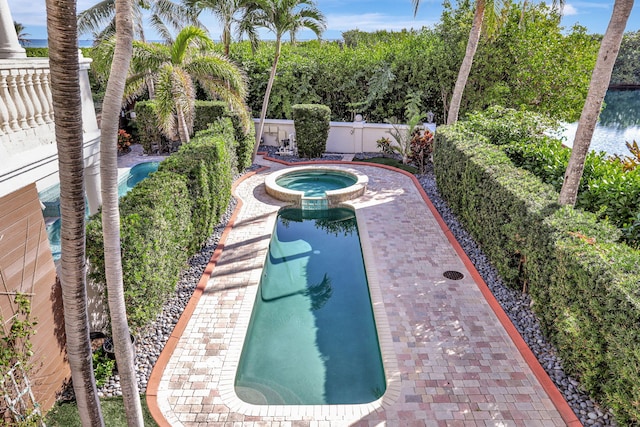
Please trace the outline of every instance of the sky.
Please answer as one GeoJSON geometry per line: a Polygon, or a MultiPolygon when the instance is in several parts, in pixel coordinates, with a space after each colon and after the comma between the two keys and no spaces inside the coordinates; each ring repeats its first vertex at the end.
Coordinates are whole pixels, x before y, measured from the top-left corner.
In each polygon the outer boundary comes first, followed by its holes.
{"type": "MultiPolygon", "coordinates": [[[[406,28],[420,28],[424,26],[432,26],[439,21],[442,10],[442,0],[422,0],[418,13],[414,18],[412,0],[316,0],[317,6],[327,18],[327,29],[323,35],[323,39],[340,39],[342,32],[354,29],[363,31],[392,30],[396,31],[406,28]]],[[[565,0],[562,25],[568,29],[577,23],[586,27],[589,33],[605,33],[615,0],[603,0],[583,1],[565,0]]],[[[26,27],[26,31],[32,39],[46,39],[46,13],[45,0],[7,0],[13,19],[26,27]]],[[[218,40],[221,34],[220,27],[214,17],[210,14],[203,12],[201,19],[208,29],[212,38],[218,40]]],[[[640,5],[636,4],[627,23],[627,31],[640,31],[640,5]]],[[[77,8],[78,12],[96,4],[99,0],[77,0],[77,8]]],[[[299,41],[315,37],[311,32],[301,32],[298,36],[299,41]]],[[[156,35],[147,29],[146,36],[148,40],[158,39],[156,35]]],[[[259,35],[264,39],[271,39],[273,35],[265,32],[259,35]]],[[[90,35],[80,35],[80,39],[91,39],[90,35]]]]}

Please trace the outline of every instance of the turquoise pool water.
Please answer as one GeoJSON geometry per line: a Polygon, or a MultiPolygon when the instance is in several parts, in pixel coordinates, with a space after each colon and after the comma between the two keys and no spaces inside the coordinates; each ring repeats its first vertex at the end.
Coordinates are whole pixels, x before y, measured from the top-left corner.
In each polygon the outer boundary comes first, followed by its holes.
{"type": "Polygon", "coordinates": [[[305,171],[295,172],[284,174],[276,180],[276,184],[287,189],[294,190],[303,191],[306,197],[317,197],[324,196],[326,191],[339,189],[349,187],[357,182],[357,177],[333,171],[314,171],[309,170],[305,171]]]}
{"type": "Polygon", "coordinates": [[[386,384],[354,211],[342,208],[319,211],[310,211],[288,208],[279,213],[241,356],[235,382],[236,394],[245,402],[255,404],[354,404],[374,401],[384,394],[386,384]]]}
{"type": "MultiPolygon", "coordinates": [[[[145,162],[136,165],[131,168],[124,177],[119,180],[118,187],[119,198],[128,193],[131,189],[151,173],[157,171],[160,162],[145,162]]],[[[60,242],[60,218],[48,222],[46,229],[54,261],[60,258],[61,243],[60,242]]],[[[55,212],[59,217],[59,207],[55,209],[57,200],[57,205],[59,206],[59,184],[47,189],[40,194],[41,199],[46,198],[46,203],[45,217],[49,211],[55,212]]],[[[86,214],[88,218],[88,210],[86,214]]]]}

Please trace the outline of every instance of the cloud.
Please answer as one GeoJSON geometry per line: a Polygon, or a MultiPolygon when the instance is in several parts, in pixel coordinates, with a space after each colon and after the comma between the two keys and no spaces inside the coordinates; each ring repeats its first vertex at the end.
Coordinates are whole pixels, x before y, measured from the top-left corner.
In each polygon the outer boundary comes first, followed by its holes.
{"type": "Polygon", "coordinates": [[[578,10],[571,4],[564,4],[562,8],[562,15],[565,16],[569,16],[578,15],[578,10]]]}
{"type": "Polygon", "coordinates": [[[356,29],[363,31],[390,30],[398,30],[412,28],[418,29],[424,26],[433,26],[438,20],[417,20],[378,13],[367,13],[363,14],[331,14],[327,15],[327,30],[344,31],[356,29]]]}

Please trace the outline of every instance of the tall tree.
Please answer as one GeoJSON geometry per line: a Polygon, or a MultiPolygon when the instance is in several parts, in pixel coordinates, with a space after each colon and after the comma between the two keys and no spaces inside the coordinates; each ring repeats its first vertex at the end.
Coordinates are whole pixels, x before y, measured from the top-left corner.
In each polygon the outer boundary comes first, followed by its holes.
{"type": "Polygon", "coordinates": [[[221,40],[223,44],[225,57],[229,57],[230,46],[232,38],[232,27],[234,23],[239,24],[241,19],[241,14],[244,9],[243,0],[186,0],[185,4],[194,10],[197,15],[203,10],[209,10],[215,15],[222,26],[222,31],[221,40]]]}
{"type": "MultiPolygon", "coordinates": [[[[485,31],[490,33],[495,31],[499,28],[507,6],[502,0],[476,0],[473,20],[468,40],[464,57],[459,69],[458,75],[452,95],[447,116],[447,124],[452,124],[457,122],[463,93],[472,67],[474,58],[483,29],[484,23],[486,28],[485,31]]],[[[417,12],[420,4],[420,0],[412,0],[414,8],[414,16],[417,12]]]]}
{"type": "Polygon", "coordinates": [[[60,184],[61,230],[61,260],[60,279],[62,290],[67,353],[79,413],[83,426],[104,426],[93,370],[87,307],[86,282],[84,174],[82,112],[82,105],[80,89],[75,0],[46,0],[47,23],[52,96],[58,157],[60,184]]]}
{"type": "MultiPolygon", "coordinates": [[[[172,40],[171,30],[179,31],[184,25],[194,25],[201,26],[196,17],[189,9],[170,0],[134,0],[133,7],[133,19],[135,34],[140,40],[145,40],[143,25],[145,11],[149,11],[148,23],[159,35],[163,40],[168,41],[172,40]]],[[[103,0],[78,14],[78,29],[80,34],[91,34],[96,43],[110,38],[115,34],[116,26],[115,18],[116,8],[116,0],[103,0]]]]}
{"type": "Polygon", "coordinates": [[[102,223],[104,247],[104,260],[108,302],[114,348],[120,379],[127,423],[131,427],[144,425],[135,367],[135,354],[130,337],[125,304],[120,239],[120,225],[118,188],[117,139],[122,99],[133,50],[132,45],[134,36],[132,0],[116,0],[115,18],[116,22],[116,30],[115,48],[102,108],[100,163],[102,201],[102,223]]]}
{"type": "MultiPolygon", "coordinates": [[[[276,37],[274,57],[261,111],[258,130],[252,158],[255,159],[262,136],[271,90],[275,79],[277,67],[281,51],[282,37],[287,33],[295,33],[301,29],[307,28],[314,32],[319,39],[326,26],[326,19],[313,0],[254,0],[248,4],[245,17],[240,32],[248,34],[251,40],[257,41],[256,28],[263,27],[274,33],[276,37]]],[[[295,34],[291,34],[292,40],[295,39],[295,34]]]]}
{"type": "Polygon", "coordinates": [[[616,0],[608,27],[602,40],[595,66],[593,71],[587,96],[578,125],[568,165],[565,174],[558,202],[563,205],[575,205],[580,182],[584,170],[584,166],[593,134],[608,86],[627,22],[635,0],[616,0]]]}
{"type": "MultiPolygon", "coordinates": [[[[195,104],[195,79],[210,97],[223,99],[239,114],[246,129],[251,125],[251,120],[246,108],[245,99],[247,91],[247,85],[244,73],[226,57],[213,52],[213,42],[202,28],[187,26],[178,34],[175,41],[169,45],[134,41],[134,54],[130,69],[130,75],[125,91],[126,100],[131,101],[145,92],[149,78],[154,82],[158,118],[162,132],[170,139],[178,138],[184,143],[189,142],[189,135],[192,129],[195,104]]],[[[98,55],[104,57],[109,55],[98,55]]]]}

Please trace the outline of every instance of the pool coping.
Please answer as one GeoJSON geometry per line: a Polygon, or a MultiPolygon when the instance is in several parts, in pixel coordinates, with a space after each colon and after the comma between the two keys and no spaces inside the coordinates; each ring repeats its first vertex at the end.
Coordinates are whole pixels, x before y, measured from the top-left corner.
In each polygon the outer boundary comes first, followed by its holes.
{"type": "MultiPolygon", "coordinates": [[[[405,175],[411,180],[457,254],[464,264],[485,299],[556,409],[567,426],[574,427],[582,425],[570,407],[508,317],[432,203],[415,176],[407,172],[390,166],[361,162],[325,161],[297,162],[292,163],[264,156],[263,159],[288,166],[294,166],[333,164],[347,164],[381,168],[405,175]]],[[[229,234],[242,207],[242,201],[238,198],[238,204],[221,237],[220,241],[193,294],[152,370],[148,383],[146,397],[150,412],[161,427],[171,425],[162,412],[157,402],[158,390],[165,369],[203,293],[209,279],[223,250],[226,239],[229,234]]],[[[387,390],[382,398],[372,403],[363,405],[302,405],[309,408],[300,408],[305,413],[315,414],[315,406],[334,406],[339,408],[345,406],[363,406],[360,408],[353,408],[356,414],[360,413],[360,409],[370,411],[385,406],[399,397],[400,391],[393,386],[400,381],[394,382],[392,377],[387,376],[387,390]]],[[[254,175],[270,168],[264,167],[240,177],[233,185],[234,192],[240,183],[254,175]]],[[[379,315],[386,318],[383,305],[379,303],[378,312],[375,311],[374,295],[371,295],[377,324],[379,315]]],[[[244,408],[243,405],[254,406],[241,402],[229,407],[234,410],[239,409],[251,410],[242,412],[250,416],[253,408],[244,408]]],[[[379,286],[370,286],[370,291],[380,290],[379,286]]],[[[235,397],[235,391],[232,396],[227,393],[225,400],[235,397]]],[[[387,361],[385,361],[385,375],[387,375],[387,361]]],[[[382,328],[378,327],[378,333],[380,338],[382,328]]],[[[277,413],[275,407],[269,415],[277,413]]],[[[368,280],[377,278],[369,278],[369,269],[367,269],[368,280]]],[[[380,342],[382,352],[383,342],[380,342]]],[[[250,305],[254,304],[252,299],[250,305]]]]}

